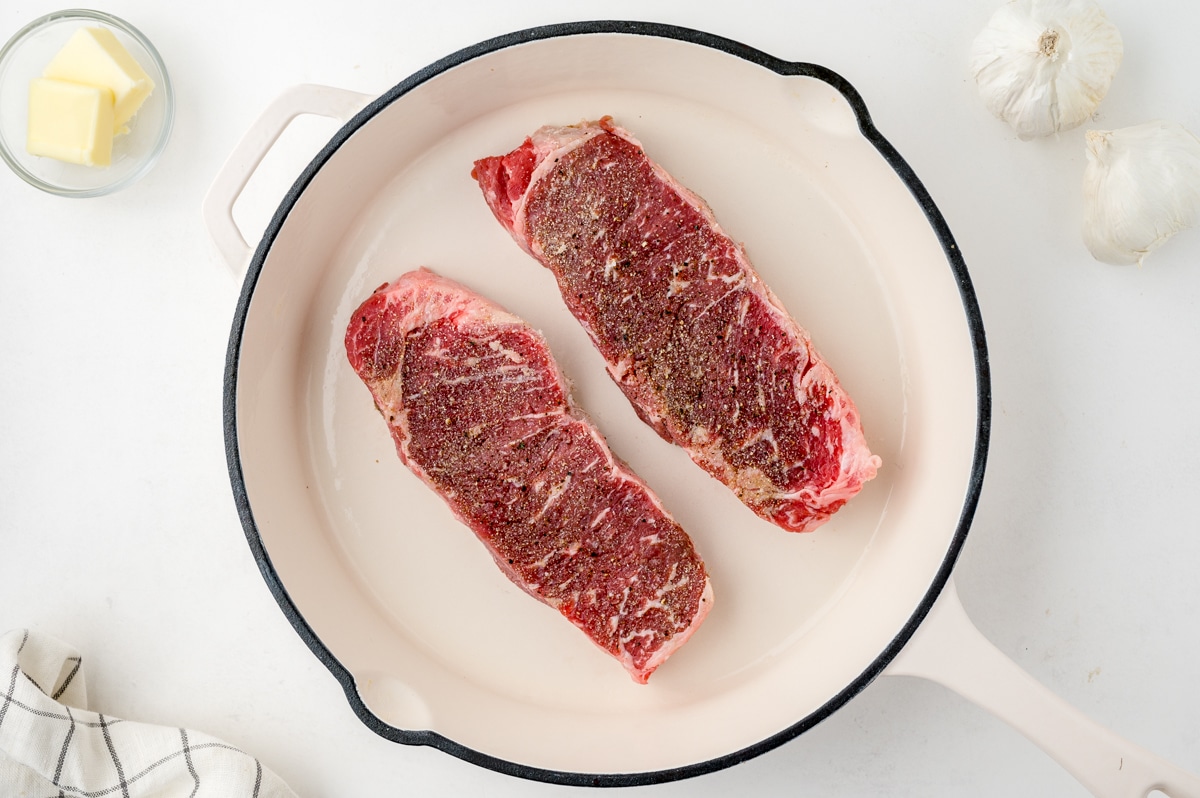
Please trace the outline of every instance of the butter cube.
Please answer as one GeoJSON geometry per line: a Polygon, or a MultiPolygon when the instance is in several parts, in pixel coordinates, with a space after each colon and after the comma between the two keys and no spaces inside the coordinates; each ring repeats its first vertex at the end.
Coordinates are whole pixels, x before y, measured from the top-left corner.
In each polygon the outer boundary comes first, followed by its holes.
{"type": "Polygon", "coordinates": [[[106,87],[111,90],[114,99],[113,116],[113,130],[115,135],[128,132],[127,124],[154,88],[152,79],[120,43],[112,32],[105,28],[94,27],[78,29],[46,67],[43,73],[43,77],[93,86],[106,87]]]}
{"type": "Polygon", "coordinates": [[[88,166],[108,166],[111,162],[114,102],[113,94],[109,89],[44,78],[34,78],[30,85],[26,149],[31,154],[88,166]]]}

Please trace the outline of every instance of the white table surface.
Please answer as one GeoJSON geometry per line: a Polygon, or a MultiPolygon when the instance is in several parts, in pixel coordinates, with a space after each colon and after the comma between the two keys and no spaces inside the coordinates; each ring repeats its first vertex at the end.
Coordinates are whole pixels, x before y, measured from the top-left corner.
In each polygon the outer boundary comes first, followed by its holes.
{"type": "MultiPolygon", "coordinates": [[[[956,572],[964,605],[986,635],[1039,680],[1099,721],[1193,771],[1200,770],[1200,584],[1200,523],[1195,512],[1200,452],[1200,231],[1175,238],[1141,269],[1095,263],[1080,243],[1083,128],[1046,140],[1023,143],[984,109],[965,66],[970,42],[995,8],[996,0],[716,3],[614,0],[599,6],[537,0],[417,3],[358,0],[295,2],[115,0],[103,7],[140,27],[163,53],[179,99],[174,136],[160,164],[144,181],[116,196],[79,201],[41,194],[5,171],[0,180],[0,629],[34,627],[73,643],[84,654],[94,709],[121,717],[201,729],[250,750],[306,797],[365,795],[555,796],[588,792],[499,776],[432,749],[401,746],[375,736],[352,715],[337,683],[292,630],[258,574],[234,510],[222,447],[221,392],[226,340],[240,284],[218,258],[201,222],[199,204],[218,167],[265,105],[292,83],[317,82],[377,94],[450,51],[511,30],[558,21],[593,18],[647,19],[709,30],[787,59],[819,62],[841,73],[861,92],[878,126],[914,168],[944,213],[965,255],[982,307],[993,373],[993,438],[983,498],[956,572]]],[[[945,690],[913,678],[881,678],[828,720],[779,749],[737,767],[678,783],[622,790],[640,796],[808,795],[1073,796],[1084,790],[1044,754],[999,721],[945,690]]],[[[1108,0],[1106,8],[1125,38],[1125,61],[1094,125],[1114,128],[1165,116],[1200,132],[1199,47],[1200,12],[1191,0],[1108,0]]],[[[255,237],[291,179],[334,128],[312,121],[294,126],[239,207],[239,219],[255,237]]],[[[8,0],[0,5],[0,39],[61,4],[52,0],[8,0]]]]}

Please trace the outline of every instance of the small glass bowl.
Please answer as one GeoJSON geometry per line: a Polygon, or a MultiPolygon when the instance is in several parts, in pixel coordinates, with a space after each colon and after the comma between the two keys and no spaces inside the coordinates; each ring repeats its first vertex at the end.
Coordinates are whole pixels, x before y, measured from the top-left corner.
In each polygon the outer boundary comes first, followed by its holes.
{"type": "Polygon", "coordinates": [[[17,175],[35,187],[57,195],[83,198],[107,195],[133,184],[152,168],[165,148],[173,125],[174,97],[169,76],[159,53],[148,39],[129,23],[107,13],[83,9],[71,9],[51,13],[32,22],[16,33],[0,51],[0,156],[17,175]],[[29,85],[32,79],[41,76],[44,69],[77,29],[82,27],[104,27],[109,29],[154,82],[155,88],[129,123],[130,132],[114,138],[111,165],[107,167],[89,167],[32,155],[26,151],[29,85]]]}

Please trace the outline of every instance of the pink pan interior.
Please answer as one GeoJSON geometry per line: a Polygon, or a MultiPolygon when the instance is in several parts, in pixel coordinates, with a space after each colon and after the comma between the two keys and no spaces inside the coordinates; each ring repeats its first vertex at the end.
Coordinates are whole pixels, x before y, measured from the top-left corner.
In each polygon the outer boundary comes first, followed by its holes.
{"type": "Polygon", "coordinates": [[[945,573],[972,485],[978,406],[974,352],[964,304],[942,243],[905,181],[862,133],[851,105],[837,89],[817,77],[786,76],[712,47],[652,36],[598,33],[542,39],[489,52],[453,66],[372,111],[301,189],[260,254],[261,269],[247,308],[236,366],[236,434],[246,499],[281,595],[352,682],[352,692],[384,726],[407,731],[429,730],[486,757],[553,772],[631,774],[687,767],[752,747],[837,705],[839,695],[871,673],[945,573]],[[543,123],[567,124],[607,114],[631,131],[674,176],[709,202],[726,231],[743,242],[759,272],[812,337],[859,406],[870,445],[884,460],[878,477],[824,528],[807,535],[788,534],[758,519],[728,492],[638,420],[558,294],[552,275],[523,253],[493,219],[469,173],[475,158],[506,152],[543,123]],[[642,687],[567,622],[511,585],[468,529],[400,463],[370,397],[345,360],[342,340],[349,314],[375,287],[424,265],[493,299],[544,332],[582,407],[693,537],[711,572],[716,605],[701,629],[642,687]]]}

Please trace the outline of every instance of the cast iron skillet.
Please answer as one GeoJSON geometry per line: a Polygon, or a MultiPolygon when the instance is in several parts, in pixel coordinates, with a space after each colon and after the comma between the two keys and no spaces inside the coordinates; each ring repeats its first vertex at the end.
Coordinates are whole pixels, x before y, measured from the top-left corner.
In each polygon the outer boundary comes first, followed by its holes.
{"type": "Polygon", "coordinates": [[[873,124],[862,98],[841,76],[819,65],[784,61],[715,35],[651,23],[601,21],[548,26],[513,33],[454,52],[374,99],[328,87],[298,86],[282,95],[251,129],[214,183],[203,209],[215,242],[235,270],[249,262],[229,341],[224,406],[226,449],[235,499],[253,555],[289,622],[342,685],[355,714],[377,734],[400,743],[428,745],[498,772],[563,784],[617,786],[669,781],[721,769],[776,747],[830,716],[885,670],[945,681],[1026,731],[1099,795],[1110,784],[1192,777],[1092,725],[1048,694],[980,638],[960,609],[950,576],[979,499],[989,439],[990,389],[984,330],[967,268],[944,218],[913,171],[873,124]],[[743,240],[760,273],[805,327],[858,403],[872,448],[884,458],[881,474],[827,526],[810,535],[789,535],[759,520],[636,419],[542,269],[521,253],[490,216],[468,174],[473,159],[509,150],[539,125],[604,115],[634,131],[655,159],[709,202],[726,229],[743,240]],[[540,327],[574,386],[574,397],[694,537],[713,575],[717,603],[701,630],[641,688],[559,619],[508,583],[466,529],[400,465],[368,396],[345,362],[340,342],[350,312],[374,287],[422,264],[465,283],[540,327]],[[232,219],[231,205],[284,126],[302,112],[346,121],[289,189],[252,255],[232,219]],[[951,649],[968,663],[965,676],[943,655],[951,649]],[[1000,697],[1013,689],[1031,697],[1025,704],[1000,697]]]}

